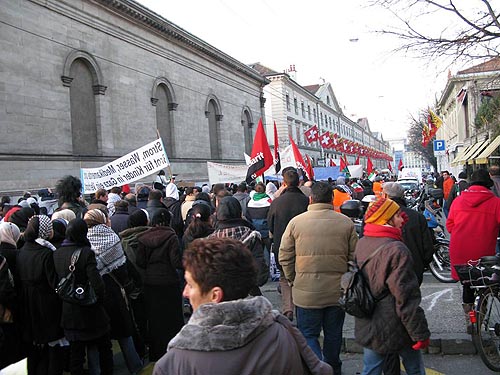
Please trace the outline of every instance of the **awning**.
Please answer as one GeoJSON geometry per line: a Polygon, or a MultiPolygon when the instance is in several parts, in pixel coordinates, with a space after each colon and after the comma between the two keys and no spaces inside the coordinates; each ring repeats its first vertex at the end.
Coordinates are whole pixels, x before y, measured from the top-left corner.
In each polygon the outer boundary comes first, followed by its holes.
{"type": "Polygon", "coordinates": [[[497,149],[500,145],[500,135],[499,135],[479,154],[476,156],[474,162],[477,164],[486,164],[488,163],[488,159],[497,149]]]}
{"type": "Polygon", "coordinates": [[[461,164],[463,165],[467,162],[472,162],[474,158],[482,152],[487,146],[489,142],[488,140],[484,140],[486,141],[479,142],[474,145],[472,149],[471,149],[460,163],[461,164]]]}
{"type": "Polygon", "coordinates": [[[470,145],[458,153],[454,160],[451,162],[451,166],[458,166],[458,162],[460,162],[467,153],[474,145],[470,145]]]}

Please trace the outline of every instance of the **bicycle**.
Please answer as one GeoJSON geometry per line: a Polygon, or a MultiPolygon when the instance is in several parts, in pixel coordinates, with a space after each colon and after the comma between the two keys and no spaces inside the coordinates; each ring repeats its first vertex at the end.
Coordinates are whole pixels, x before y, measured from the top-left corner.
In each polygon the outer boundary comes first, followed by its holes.
{"type": "Polygon", "coordinates": [[[470,262],[466,265],[459,265],[455,266],[460,279],[464,284],[468,284],[474,290],[475,298],[473,308],[469,313],[469,318],[472,325],[472,341],[484,364],[493,371],[500,372],[500,258],[493,256],[482,257],[478,262],[470,262]]]}

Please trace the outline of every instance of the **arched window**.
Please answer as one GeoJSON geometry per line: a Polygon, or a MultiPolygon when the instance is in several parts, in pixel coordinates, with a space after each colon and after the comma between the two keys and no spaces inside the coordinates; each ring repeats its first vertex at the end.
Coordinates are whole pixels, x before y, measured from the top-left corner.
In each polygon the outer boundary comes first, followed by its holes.
{"type": "Polygon", "coordinates": [[[98,154],[97,139],[96,112],[95,99],[92,84],[92,75],[88,66],[83,59],[76,59],[71,66],[70,73],[73,80],[70,89],[71,124],[72,132],[73,155],[83,155],[94,156],[98,154]]]}
{"type": "Polygon", "coordinates": [[[220,105],[216,97],[212,95],[210,95],[207,101],[205,112],[205,114],[208,120],[209,132],[209,138],[211,159],[221,159],[222,155],[220,133],[220,122],[223,116],[221,113],[220,105]]]}
{"type": "Polygon", "coordinates": [[[249,155],[250,155],[252,150],[253,144],[253,131],[252,133],[253,124],[251,116],[250,111],[248,108],[244,108],[242,114],[241,121],[243,129],[245,149],[245,153],[249,155]]]}
{"type": "Polygon", "coordinates": [[[69,87],[71,120],[72,144],[72,151],[73,155],[95,156],[99,154],[99,143],[100,135],[98,131],[98,116],[96,104],[96,95],[104,95],[107,87],[102,85],[102,76],[98,65],[94,58],[89,54],[83,51],[73,51],[67,56],[64,66],[63,74],[61,78],[64,86],[69,87]]]}
{"type": "Polygon", "coordinates": [[[175,143],[174,120],[173,111],[175,111],[177,107],[177,103],[175,101],[175,96],[172,85],[170,83],[166,78],[160,77],[154,81],[151,100],[152,105],[156,107],[156,118],[157,128],[162,140],[169,158],[175,157],[176,150],[175,149],[175,143]]]}

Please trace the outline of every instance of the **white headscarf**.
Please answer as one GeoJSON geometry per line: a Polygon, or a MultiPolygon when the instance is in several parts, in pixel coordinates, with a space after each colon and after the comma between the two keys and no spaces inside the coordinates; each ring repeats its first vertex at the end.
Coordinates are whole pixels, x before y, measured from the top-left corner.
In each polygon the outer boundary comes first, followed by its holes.
{"type": "Polygon", "coordinates": [[[174,200],[179,200],[179,193],[177,187],[174,183],[169,183],[166,187],[165,191],[166,197],[170,197],[176,199],[174,200]]]}
{"type": "Polygon", "coordinates": [[[3,222],[1,223],[0,224],[0,242],[7,243],[16,246],[18,240],[20,236],[20,231],[19,227],[15,224],[10,222],[3,222]]]}

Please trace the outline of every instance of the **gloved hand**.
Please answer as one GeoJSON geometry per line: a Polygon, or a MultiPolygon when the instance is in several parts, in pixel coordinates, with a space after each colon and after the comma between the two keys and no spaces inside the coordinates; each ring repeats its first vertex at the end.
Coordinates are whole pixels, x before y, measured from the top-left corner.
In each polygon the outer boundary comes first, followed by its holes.
{"type": "Polygon", "coordinates": [[[428,337],[427,339],[422,341],[418,341],[411,347],[415,350],[419,350],[424,349],[428,347],[430,343],[430,339],[428,337]]]}

